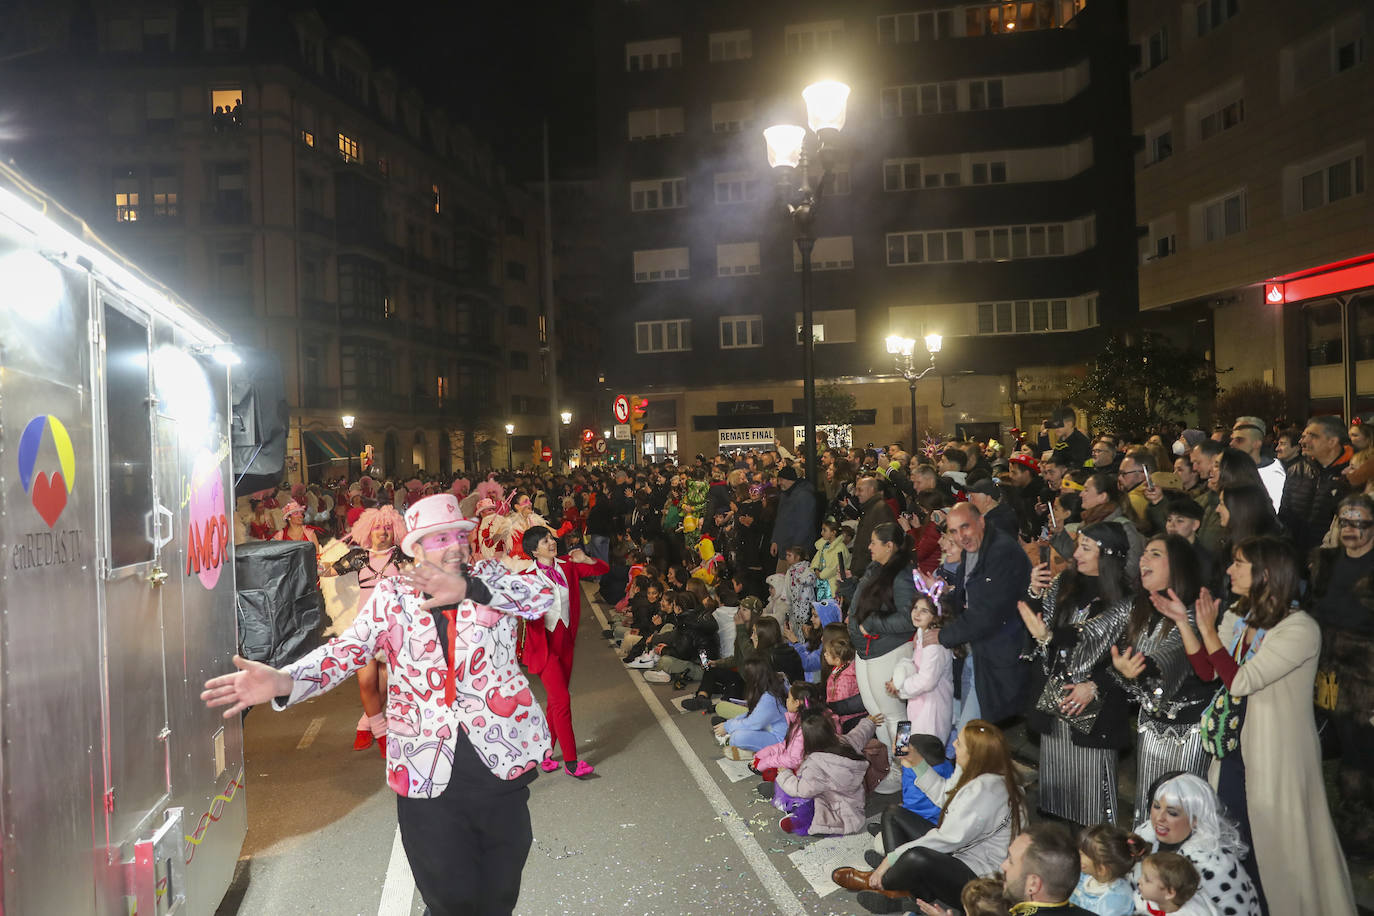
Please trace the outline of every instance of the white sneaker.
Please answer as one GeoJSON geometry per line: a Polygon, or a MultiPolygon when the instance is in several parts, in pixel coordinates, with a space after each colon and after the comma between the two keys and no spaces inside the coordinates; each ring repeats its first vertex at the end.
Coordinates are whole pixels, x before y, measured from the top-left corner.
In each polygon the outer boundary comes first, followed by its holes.
{"type": "Polygon", "coordinates": [[[672,679],[671,675],[666,672],[659,670],[647,670],[642,674],[645,681],[653,683],[670,683],[672,679]]]}
{"type": "Polygon", "coordinates": [[[658,656],[656,653],[646,653],[627,663],[627,667],[638,669],[648,669],[652,668],[657,664],[658,656]]]}

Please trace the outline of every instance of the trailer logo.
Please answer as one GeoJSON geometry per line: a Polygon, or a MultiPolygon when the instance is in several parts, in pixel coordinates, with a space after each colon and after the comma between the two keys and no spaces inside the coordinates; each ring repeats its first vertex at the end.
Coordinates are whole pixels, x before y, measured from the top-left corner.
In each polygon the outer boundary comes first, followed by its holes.
{"type": "Polygon", "coordinates": [[[65,508],[74,485],[75,471],[74,449],[68,433],[59,419],[51,414],[32,418],[21,434],[18,459],[20,480],[34,507],[51,530],[65,508]],[[52,470],[51,477],[44,471],[34,472],[45,430],[50,431],[60,469],[52,470]]]}
{"type": "Polygon", "coordinates": [[[230,533],[228,524],[220,458],[208,451],[201,451],[193,467],[190,494],[189,529],[188,534],[186,576],[196,575],[205,588],[213,589],[217,583],[226,559],[230,533]]]}

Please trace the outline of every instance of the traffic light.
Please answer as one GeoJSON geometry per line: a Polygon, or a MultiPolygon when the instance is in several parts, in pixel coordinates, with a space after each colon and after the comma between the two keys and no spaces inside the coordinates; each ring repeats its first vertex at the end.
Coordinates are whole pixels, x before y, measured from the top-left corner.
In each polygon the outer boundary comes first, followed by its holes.
{"type": "Polygon", "coordinates": [[[638,435],[643,431],[645,424],[645,416],[649,403],[647,399],[637,395],[631,397],[631,411],[629,423],[632,435],[638,435]]]}

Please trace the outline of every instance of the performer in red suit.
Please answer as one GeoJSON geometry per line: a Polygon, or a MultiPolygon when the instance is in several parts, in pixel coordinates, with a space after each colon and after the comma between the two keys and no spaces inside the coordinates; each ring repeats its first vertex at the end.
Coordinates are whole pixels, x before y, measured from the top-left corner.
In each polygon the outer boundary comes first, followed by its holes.
{"type": "Polygon", "coordinates": [[[608,563],[588,557],[579,547],[566,556],[558,557],[556,536],[548,527],[532,526],[524,532],[521,547],[533,559],[537,576],[554,590],[555,600],[542,621],[527,621],[521,661],[543,683],[547,698],[547,716],[552,734],[552,746],[540,764],[544,772],[553,772],[559,765],[553,758],[553,747],[562,746],[564,772],[579,778],[591,776],[595,769],[585,761],[579,760],[572,722],[569,687],[573,665],[575,643],[581,614],[580,580],[584,577],[603,575],[609,571],[608,563]]]}

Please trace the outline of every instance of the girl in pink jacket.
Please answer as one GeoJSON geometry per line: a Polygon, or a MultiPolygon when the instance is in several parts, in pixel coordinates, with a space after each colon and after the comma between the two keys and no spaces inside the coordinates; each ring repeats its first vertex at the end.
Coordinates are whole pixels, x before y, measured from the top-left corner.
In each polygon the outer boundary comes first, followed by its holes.
{"type": "Polygon", "coordinates": [[[796,769],[780,769],[776,777],[773,805],[787,813],[778,824],[782,830],[797,835],[844,835],[858,833],[865,823],[865,802],[864,781],[869,764],[861,749],[874,736],[875,726],[872,718],[865,718],[847,735],[841,736],[836,730],[832,718],[823,709],[803,713],[799,730],[803,737],[803,759],[796,769]]]}
{"type": "Polygon", "coordinates": [[[952,652],[940,644],[938,633],[940,622],[936,598],[921,592],[912,608],[911,619],[917,630],[913,640],[912,659],[902,659],[895,666],[892,679],[885,687],[890,695],[907,700],[907,717],[911,722],[911,733],[932,735],[944,741],[951,731],[953,700],[952,652]]]}
{"type": "Polygon", "coordinates": [[[821,672],[827,708],[838,717],[841,732],[845,733],[854,728],[867,712],[859,692],[855,667],[855,651],[845,624],[829,624],[824,628],[822,640],[822,667],[821,672]]]}
{"type": "Polygon", "coordinates": [[[759,750],[753,758],[752,767],[767,782],[772,782],[779,769],[795,769],[803,760],[803,743],[799,718],[808,710],[822,706],[819,686],[802,680],[791,684],[786,703],[788,728],[785,740],[759,750]]]}

